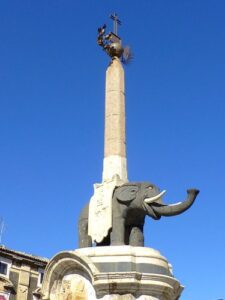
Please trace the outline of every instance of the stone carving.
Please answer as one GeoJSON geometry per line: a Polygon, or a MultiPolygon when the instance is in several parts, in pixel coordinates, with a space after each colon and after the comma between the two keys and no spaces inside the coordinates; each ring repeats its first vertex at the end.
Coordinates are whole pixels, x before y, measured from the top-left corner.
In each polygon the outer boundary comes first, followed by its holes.
{"type": "Polygon", "coordinates": [[[136,297],[131,294],[127,294],[121,295],[117,294],[117,289],[115,286],[115,293],[101,297],[97,297],[94,289],[92,285],[87,279],[82,276],[78,274],[72,274],[68,276],[65,276],[62,282],[61,289],[60,293],[57,295],[52,295],[50,299],[59,300],[89,300],[87,299],[94,300],[136,300],[158,300],[158,298],[152,297],[147,295],[143,295],[139,297],[136,297]]]}
{"type": "Polygon", "coordinates": [[[79,300],[96,299],[95,294],[94,288],[92,287],[90,282],[82,276],[81,276],[77,274],[72,274],[74,275],[65,276],[65,277],[62,282],[61,291],[57,300],[79,300]]]}
{"type": "MultiPolygon", "coordinates": [[[[115,188],[112,198],[112,227],[106,237],[101,242],[95,241],[97,246],[104,245],[121,245],[144,246],[143,228],[146,214],[156,220],[159,220],[163,216],[174,216],[182,213],[191,207],[199,191],[195,189],[191,189],[187,190],[188,197],[184,202],[180,202],[176,204],[169,205],[163,204],[162,197],[166,191],[160,192],[158,187],[150,183],[144,182],[142,183],[127,183],[115,188]]],[[[91,247],[92,243],[91,238],[88,234],[89,231],[88,226],[88,216],[89,206],[88,204],[81,214],[79,221],[79,237],[80,247],[91,247]]],[[[97,226],[100,224],[92,225],[93,226],[97,226]]]]}
{"type": "Polygon", "coordinates": [[[2,279],[1,277],[0,279],[0,292],[4,292],[5,290],[5,282],[3,281],[1,281],[2,279]]]}
{"type": "Polygon", "coordinates": [[[3,294],[6,298],[4,299],[8,299],[8,296],[10,293],[15,294],[15,288],[13,284],[8,278],[3,275],[0,274],[0,293],[3,294]]]}

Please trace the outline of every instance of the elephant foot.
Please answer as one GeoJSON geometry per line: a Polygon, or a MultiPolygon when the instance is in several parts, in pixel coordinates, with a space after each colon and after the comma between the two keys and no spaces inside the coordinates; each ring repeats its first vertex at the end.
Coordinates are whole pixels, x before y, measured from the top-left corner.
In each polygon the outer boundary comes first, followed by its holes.
{"type": "Polygon", "coordinates": [[[110,246],[124,246],[125,245],[124,242],[111,242],[110,246]]]}
{"type": "Polygon", "coordinates": [[[88,236],[89,237],[81,238],[80,237],[79,244],[79,248],[83,248],[92,247],[92,241],[90,237],[88,236]]]}
{"type": "Polygon", "coordinates": [[[122,240],[122,236],[118,236],[120,235],[114,233],[114,232],[111,233],[110,244],[112,246],[121,246],[125,245],[125,243],[123,239],[122,240]]]}
{"type": "Polygon", "coordinates": [[[80,221],[79,224],[79,248],[93,247],[92,246],[92,240],[90,236],[88,236],[88,227],[87,220],[82,221],[84,222],[80,221]]]}
{"type": "Polygon", "coordinates": [[[144,239],[143,232],[143,228],[135,227],[133,227],[130,234],[129,245],[136,247],[143,247],[144,245],[144,239]]]}

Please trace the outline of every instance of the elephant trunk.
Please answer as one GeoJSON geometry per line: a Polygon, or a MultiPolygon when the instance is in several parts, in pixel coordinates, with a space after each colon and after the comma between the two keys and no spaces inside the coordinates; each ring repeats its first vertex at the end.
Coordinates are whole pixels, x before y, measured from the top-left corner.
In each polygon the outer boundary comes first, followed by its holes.
{"type": "Polygon", "coordinates": [[[186,201],[177,203],[176,204],[168,205],[156,204],[152,204],[152,208],[157,215],[164,216],[174,216],[182,213],[191,207],[195,200],[199,192],[199,190],[193,189],[188,189],[187,192],[188,196],[186,201]]]}

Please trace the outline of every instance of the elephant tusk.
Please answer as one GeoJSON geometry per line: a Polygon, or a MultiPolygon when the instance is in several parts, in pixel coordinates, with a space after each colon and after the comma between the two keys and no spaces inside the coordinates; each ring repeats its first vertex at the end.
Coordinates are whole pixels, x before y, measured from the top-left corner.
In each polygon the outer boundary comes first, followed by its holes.
{"type": "Polygon", "coordinates": [[[183,202],[178,202],[176,203],[168,205],[170,206],[176,206],[181,204],[183,202]]]}
{"type": "Polygon", "coordinates": [[[162,192],[157,195],[150,198],[148,198],[144,199],[145,203],[149,204],[150,203],[154,201],[159,199],[161,197],[166,193],[166,190],[163,190],[162,192]]]}

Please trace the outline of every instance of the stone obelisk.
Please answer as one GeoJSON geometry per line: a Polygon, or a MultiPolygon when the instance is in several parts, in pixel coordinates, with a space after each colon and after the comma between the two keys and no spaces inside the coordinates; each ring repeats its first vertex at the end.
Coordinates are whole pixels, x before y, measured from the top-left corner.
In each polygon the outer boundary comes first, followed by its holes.
{"type": "Polygon", "coordinates": [[[105,102],[105,127],[104,150],[103,175],[103,182],[111,180],[117,174],[122,181],[127,181],[127,172],[126,149],[125,119],[125,91],[124,72],[123,67],[119,58],[115,57],[111,62],[106,72],[105,102]]]}

